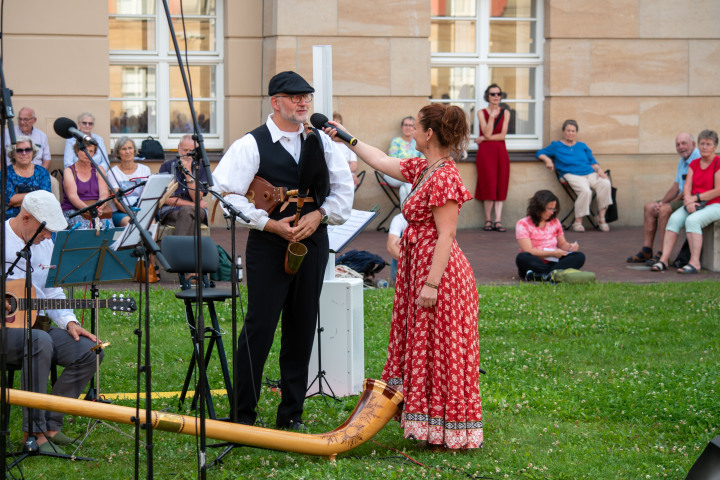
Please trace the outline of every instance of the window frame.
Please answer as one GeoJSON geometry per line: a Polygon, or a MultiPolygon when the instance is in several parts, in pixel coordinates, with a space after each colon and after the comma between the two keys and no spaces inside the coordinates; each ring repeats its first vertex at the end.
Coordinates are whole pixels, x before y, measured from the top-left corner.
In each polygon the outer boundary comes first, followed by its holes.
{"type": "MultiPolygon", "coordinates": [[[[136,18],[140,19],[155,18],[155,50],[141,51],[109,50],[109,66],[135,65],[155,67],[155,114],[157,130],[154,135],[150,133],[111,133],[111,147],[120,136],[127,136],[134,139],[139,149],[141,141],[151,135],[162,144],[165,150],[175,150],[184,133],[171,133],[170,116],[170,103],[184,99],[187,103],[187,98],[170,97],[170,68],[178,66],[177,57],[170,36],[170,31],[164,8],[161,2],[156,2],[155,15],[136,14],[132,15],[118,14],[107,17],[136,18]]],[[[194,97],[195,102],[202,101],[215,102],[216,133],[202,133],[205,149],[222,149],[224,144],[224,37],[222,12],[224,7],[224,0],[215,0],[215,15],[185,15],[185,19],[214,19],[215,31],[215,51],[187,51],[187,59],[190,66],[211,66],[215,68],[214,80],[215,82],[214,97],[194,97]]],[[[183,42],[178,40],[183,65],[187,68],[183,42]]],[[[129,100],[127,97],[109,97],[109,102],[129,100]]],[[[172,16],[173,19],[180,19],[180,16],[172,16]]]]}
{"type": "MultiPolygon", "coordinates": [[[[530,93],[532,98],[528,100],[522,99],[508,99],[507,104],[535,103],[534,121],[535,125],[535,134],[513,134],[506,137],[507,150],[534,150],[542,148],[543,132],[544,79],[543,54],[545,40],[544,35],[543,0],[536,0],[535,25],[535,41],[537,45],[534,53],[490,53],[490,21],[525,21],[529,18],[519,17],[491,17],[491,0],[476,0],[476,17],[460,16],[455,17],[441,16],[431,16],[431,21],[463,21],[474,20],[476,24],[475,52],[470,54],[449,52],[431,53],[431,68],[466,67],[475,67],[475,95],[474,112],[478,112],[488,105],[482,97],[488,84],[490,68],[535,68],[534,79],[534,89],[530,93]]],[[[472,118],[473,128],[470,136],[473,140],[479,135],[479,122],[472,118]]],[[[432,102],[453,104],[462,99],[447,99],[431,98],[432,102]]],[[[473,151],[477,150],[477,144],[472,140],[467,149],[473,151]]]]}

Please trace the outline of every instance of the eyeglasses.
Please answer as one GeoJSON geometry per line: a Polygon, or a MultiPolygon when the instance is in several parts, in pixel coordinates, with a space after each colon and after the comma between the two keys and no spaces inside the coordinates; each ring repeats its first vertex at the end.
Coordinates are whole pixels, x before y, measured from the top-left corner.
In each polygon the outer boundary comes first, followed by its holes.
{"type": "Polygon", "coordinates": [[[94,122],[82,121],[81,124],[85,126],[93,126],[94,124],[94,122]]]}
{"type": "Polygon", "coordinates": [[[549,212],[557,212],[557,208],[546,208],[545,210],[549,212]]]}
{"type": "Polygon", "coordinates": [[[36,118],[34,117],[24,118],[18,117],[18,121],[21,123],[28,123],[34,120],[36,118]]]}
{"type": "Polygon", "coordinates": [[[408,127],[413,128],[416,126],[413,124],[403,124],[402,126],[403,128],[408,127]]]}
{"type": "Polygon", "coordinates": [[[492,96],[501,96],[502,94],[502,92],[491,92],[487,95],[492,96]]]}
{"type": "Polygon", "coordinates": [[[21,154],[28,154],[33,152],[33,148],[31,147],[27,147],[29,148],[16,148],[16,153],[21,154]]]}
{"type": "Polygon", "coordinates": [[[275,95],[275,97],[284,97],[289,98],[292,103],[297,104],[302,100],[308,103],[312,102],[313,98],[313,94],[311,93],[305,93],[307,94],[289,95],[275,95]]]}

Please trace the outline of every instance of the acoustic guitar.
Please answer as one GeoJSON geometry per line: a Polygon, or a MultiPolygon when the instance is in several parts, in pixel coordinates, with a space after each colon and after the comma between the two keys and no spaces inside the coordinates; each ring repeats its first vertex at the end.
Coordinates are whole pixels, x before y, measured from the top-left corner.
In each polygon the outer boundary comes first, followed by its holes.
{"type": "Polygon", "coordinates": [[[6,301],[10,306],[10,310],[6,312],[6,326],[10,328],[26,328],[26,311],[31,311],[31,325],[35,324],[38,310],[73,309],[96,308],[108,308],[115,312],[132,313],[138,309],[134,299],[115,295],[111,298],[107,299],[37,299],[34,288],[31,289],[32,298],[28,309],[26,305],[25,292],[25,279],[19,279],[6,282],[6,301]]]}

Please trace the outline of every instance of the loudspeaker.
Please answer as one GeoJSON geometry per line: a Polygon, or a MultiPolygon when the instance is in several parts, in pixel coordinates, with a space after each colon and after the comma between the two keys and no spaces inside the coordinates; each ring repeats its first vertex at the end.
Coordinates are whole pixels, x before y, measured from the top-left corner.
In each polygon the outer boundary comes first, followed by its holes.
{"type": "Polygon", "coordinates": [[[703,452],[693,465],[688,474],[685,480],[720,480],[720,436],[716,436],[707,446],[703,452]]]}

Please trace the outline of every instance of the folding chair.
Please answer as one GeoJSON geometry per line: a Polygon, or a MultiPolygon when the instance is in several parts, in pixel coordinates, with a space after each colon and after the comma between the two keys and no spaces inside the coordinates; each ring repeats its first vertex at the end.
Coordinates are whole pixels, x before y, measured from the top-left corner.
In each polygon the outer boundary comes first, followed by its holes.
{"type": "MultiPolygon", "coordinates": [[[[571,227],[574,220],[574,204],[577,198],[577,194],[575,192],[565,179],[559,176],[557,176],[558,181],[572,202],[571,207],[567,214],[560,221],[564,229],[569,230],[571,227]],[[566,223],[569,218],[570,222],[566,223]]],[[[590,212],[588,219],[591,225],[597,230],[599,227],[595,220],[597,213],[597,209],[593,210],[592,202],[596,199],[596,193],[593,189],[592,194],[590,212]]],[[[609,177],[610,171],[606,170],[605,172],[609,177]]]]}
{"type": "MultiPolygon", "coordinates": [[[[195,259],[196,239],[192,236],[167,236],[163,238],[161,249],[171,268],[169,272],[178,273],[182,290],[175,294],[176,298],[183,300],[185,306],[186,318],[193,344],[193,352],[179,401],[179,408],[181,409],[196,367],[199,351],[195,340],[197,327],[194,312],[196,305],[196,290],[192,283],[193,278],[197,282],[203,282],[203,303],[207,304],[211,326],[204,327],[203,340],[209,339],[205,354],[205,365],[207,369],[215,345],[218,354],[228,398],[232,398],[232,383],[222,338],[224,333],[220,328],[215,307],[215,302],[223,302],[232,297],[232,291],[216,288],[209,278],[209,274],[215,272],[219,267],[219,256],[217,246],[210,237],[201,236],[202,264],[199,269],[195,259]]],[[[216,419],[209,382],[205,376],[205,391],[208,415],[212,419],[216,419]]],[[[196,409],[198,397],[196,392],[193,397],[191,409],[196,409]]]]}
{"type": "Polygon", "coordinates": [[[374,173],[377,181],[383,191],[392,204],[392,207],[390,211],[379,223],[376,230],[381,231],[388,232],[387,228],[382,226],[387,220],[393,216],[396,209],[400,214],[401,208],[401,201],[397,189],[389,185],[383,176],[383,174],[376,170],[374,173]]]}
{"type": "Polygon", "coordinates": [[[363,182],[366,174],[368,172],[365,170],[355,175],[358,179],[358,184],[355,188],[354,190],[356,193],[358,189],[359,189],[363,182]]]}

